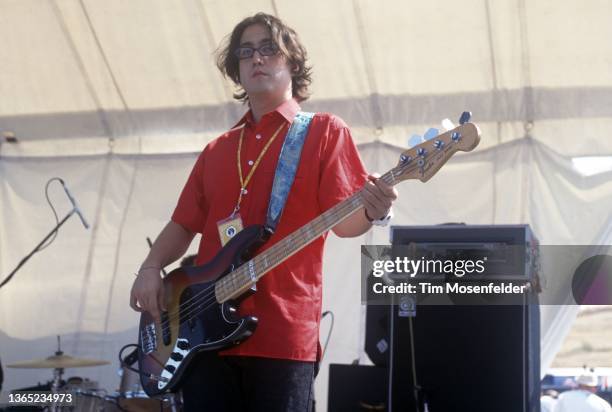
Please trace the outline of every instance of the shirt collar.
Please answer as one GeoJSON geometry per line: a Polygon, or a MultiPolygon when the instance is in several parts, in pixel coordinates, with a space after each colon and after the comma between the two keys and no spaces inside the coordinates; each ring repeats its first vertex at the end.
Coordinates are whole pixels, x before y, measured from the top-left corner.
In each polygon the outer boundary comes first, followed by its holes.
{"type": "MultiPolygon", "coordinates": [[[[284,102],[280,105],[273,111],[281,115],[288,123],[292,123],[292,122],[296,115],[301,109],[297,101],[293,98],[284,102]]],[[[254,126],[254,121],[251,109],[231,128],[233,129],[244,124],[248,126],[254,126]]],[[[264,116],[271,114],[269,113],[264,116]]]]}

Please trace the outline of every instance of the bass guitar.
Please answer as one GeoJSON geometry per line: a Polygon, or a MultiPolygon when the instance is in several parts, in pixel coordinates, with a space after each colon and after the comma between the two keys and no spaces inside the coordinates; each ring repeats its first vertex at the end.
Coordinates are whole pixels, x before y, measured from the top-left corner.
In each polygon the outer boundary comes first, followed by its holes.
{"type": "MultiPolygon", "coordinates": [[[[176,390],[189,363],[199,352],[223,349],[240,343],[253,334],[257,325],[257,318],[253,316],[238,316],[237,306],[240,300],[254,292],[254,284],[268,272],[340,222],[363,207],[359,191],[292,233],[264,252],[256,254],[257,249],[266,241],[268,236],[263,226],[255,225],[247,227],[230,240],[209,263],[199,266],[173,270],[163,279],[167,311],[163,312],[160,325],[148,312],[141,313],[138,341],[138,365],[143,389],[150,396],[176,390]]],[[[387,183],[393,185],[408,179],[429,180],[453,154],[459,151],[471,151],[479,144],[480,132],[476,125],[464,119],[469,116],[466,111],[461,125],[444,133],[431,138],[401,154],[397,165],[380,177],[387,183]]]]}

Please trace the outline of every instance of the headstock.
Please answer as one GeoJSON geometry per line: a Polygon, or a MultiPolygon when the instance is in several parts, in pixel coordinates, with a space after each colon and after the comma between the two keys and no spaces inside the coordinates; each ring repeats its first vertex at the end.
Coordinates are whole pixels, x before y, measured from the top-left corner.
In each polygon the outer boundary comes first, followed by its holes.
{"type": "Polygon", "coordinates": [[[399,163],[391,172],[395,182],[411,179],[418,179],[426,183],[457,151],[471,151],[477,146],[480,140],[480,129],[474,124],[468,122],[472,113],[464,112],[460,119],[460,125],[438,136],[436,129],[429,129],[424,136],[425,142],[417,135],[411,136],[410,142],[422,141],[423,142],[401,153],[399,163]]]}

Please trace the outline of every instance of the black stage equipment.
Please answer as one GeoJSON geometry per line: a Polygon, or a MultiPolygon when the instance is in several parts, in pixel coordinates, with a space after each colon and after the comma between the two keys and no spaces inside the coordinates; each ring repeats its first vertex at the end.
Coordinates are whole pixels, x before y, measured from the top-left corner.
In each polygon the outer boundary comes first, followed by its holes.
{"type": "MultiPolygon", "coordinates": [[[[389,411],[442,412],[460,411],[539,412],[540,372],[539,335],[539,308],[536,295],[532,294],[529,301],[522,305],[415,305],[405,296],[398,297],[392,306],[368,306],[366,322],[366,351],[375,365],[389,366],[389,411]]],[[[480,255],[488,253],[490,262],[482,280],[487,281],[500,279],[536,283],[537,253],[538,243],[528,225],[478,226],[456,225],[391,227],[392,245],[415,244],[431,251],[433,255],[480,255]],[[495,245],[515,245],[514,250],[524,250],[523,259],[509,258],[502,252],[495,252],[495,245]]]]}

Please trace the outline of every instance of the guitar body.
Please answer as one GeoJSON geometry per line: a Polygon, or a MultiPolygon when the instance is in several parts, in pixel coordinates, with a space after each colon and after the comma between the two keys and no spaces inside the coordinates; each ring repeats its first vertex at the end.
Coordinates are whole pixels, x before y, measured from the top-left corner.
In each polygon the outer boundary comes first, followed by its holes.
{"type": "MultiPolygon", "coordinates": [[[[148,312],[143,312],[140,319],[138,346],[138,365],[141,372],[141,381],[144,391],[150,396],[176,390],[189,363],[199,352],[217,350],[238,344],[253,334],[257,324],[257,318],[252,316],[237,317],[237,301],[230,301],[220,304],[216,301],[214,285],[216,281],[228,274],[247,260],[252,254],[267,238],[266,233],[261,226],[255,225],[244,229],[228,242],[210,262],[205,265],[187,268],[178,268],[163,278],[167,310],[163,315],[160,326],[148,312]]],[[[254,287],[240,297],[244,298],[254,292],[254,287]]]]}

